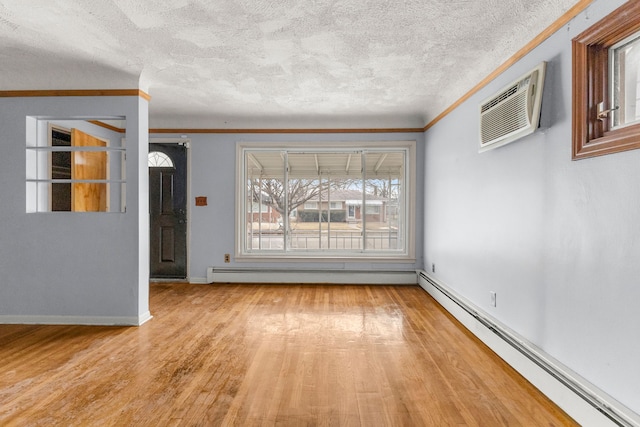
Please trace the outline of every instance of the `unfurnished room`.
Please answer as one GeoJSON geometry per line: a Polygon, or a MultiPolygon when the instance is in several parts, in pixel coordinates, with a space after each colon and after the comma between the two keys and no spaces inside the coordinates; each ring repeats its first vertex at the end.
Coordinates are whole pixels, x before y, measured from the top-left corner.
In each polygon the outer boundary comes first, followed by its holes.
{"type": "Polygon", "coordinates": [[[421,1],[324,0],[311,2],[223,0],[0,1],[0,368],[0,425],[15,426],[563,426],[567,425],[640,427],[640,321],[637,315],[640,285],[640,4],[637,0],[421,1]]]}

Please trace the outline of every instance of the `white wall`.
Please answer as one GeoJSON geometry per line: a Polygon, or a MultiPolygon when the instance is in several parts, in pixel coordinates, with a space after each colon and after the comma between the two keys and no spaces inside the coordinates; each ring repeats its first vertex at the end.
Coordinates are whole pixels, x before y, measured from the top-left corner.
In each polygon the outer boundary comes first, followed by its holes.
{"type": "Polygon", "coordinates": [[[146,170],[147,134],[147,101],[135,97],[62,97],[40,98],[0,98],[0,178],[2,182],[0,189],[0,270],[2,274],[0,290],[0,322],[53,323],[106,323],[137,324],[148,318],[148,207],[148,177],[146,170]],[[25,169],[26,116],[43,116],[59,118],[84,117],[125,116],[127,121],[127,213],[72,213],[66,212],[26,213],[25,169]],[[144,161],[144,173],[138,174],[140,161],[144,161]],[[146,263],[140,264],[139,259],[145,259],[146,263]]]}
{"type": "MultiPolygon", "coordinates": [[[[408,263],[341,262],[237,262],[233,257],[235,249],[235,222],[236,144],[242,142],[330,142],[342,141],[347,147],[350,141],[388,141],[417,140],[417,168],[416,187],[417,224],[415,235],[422,236],[422,217],[424,172],[421,164],[424,157],[423,133],[374,133],[370,134],[192,134],[186,135],[191,139],[190,158],[190,167],[191,197],[189,201],[191,231],[189,248],[190,266],[190,281],[205,281],[207,267],[244,267],[287,268],[368,269],[412,271],[422,266],[422,240],[416,237],[416,262],[408,263]],[[207,196],[209,205],[205,207],[195,207],[195,196],[207,196]],[[224,253],[232,254],[231,264],[224,264],[224,253]]],[[[177,135],[149,135],[162,138],[181,136],[177,135]]]]}
{"type": "Polygon", "coordinates": [[[435,263],[437,278],[634,411],[640,414],[640,322],[638,312],[640,295],[640,150],[571,162],[571,39],[622,4],[623,0],[598,0],[544,43],[426,132],[424,263],[429,270],[435,263]],[[478,106],[481,101],[542,61],[548,61],[541,130],[512,144],[482,154],[478,153],[478,106]],[[490,306],[490,291],[497,291],[497,307],[490,306]]]}

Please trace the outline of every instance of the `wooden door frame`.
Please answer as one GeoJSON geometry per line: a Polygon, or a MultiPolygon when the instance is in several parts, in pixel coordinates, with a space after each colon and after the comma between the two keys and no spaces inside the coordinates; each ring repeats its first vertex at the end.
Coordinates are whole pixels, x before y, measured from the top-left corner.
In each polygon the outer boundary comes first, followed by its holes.
{"type": "MultiPolygon", "coordinates": [[[[157,143],[170,144],[183,144],[186,149],[186,211],[187,230],[186,233],[186,274],[185,281],[190,282],[191,239],[191,160],[191,149],[190,151],[191,142],[191,138],[157,138],[149,137],[149,144],[157,143]]],[[[171,281],[176,281],[175,279],[171,279],[171,281]]]]}
{"type": "MultiPolygon", "coordinates": [[[[71,147],[74,147],[74,132],[78,132],[86,137],[90,137],[103,143],[105,148],[109,147],[111,141],[105,138],[92,135],[77,128],[71,128],[71,147]]],[[[110,212],[111,194],[111,188],[109,184],[105,184],[105,207],[103,211],[100,207],[97,211],[102,212],[110,212]]],[[[109,151],[105,151],[105,179],[109,180],[111,176],[111,160],[109,151]]],[[[74,175],[74,168],[76,164],[75,160],[74,160],[78,153],[79,152],[72,152],[72,161],[71,165],[72,173],[72,179],[77,179],[74,175]]],[[[72,206],[72,211],[75,211],[75,191],[74,184],[72,184],[71,200],[72,206]]]]}

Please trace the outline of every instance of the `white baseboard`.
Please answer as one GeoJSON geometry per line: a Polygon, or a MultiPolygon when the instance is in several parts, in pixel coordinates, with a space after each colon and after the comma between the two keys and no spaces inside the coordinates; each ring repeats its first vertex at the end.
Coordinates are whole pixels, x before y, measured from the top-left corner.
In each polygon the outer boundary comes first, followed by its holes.
{"type": "Polygon", "coordinates": [[[471,332],[575,420],[583,426],[588,427],[621,426],[640,427],[640,416],[632,411],[537,347],[498,321],[433,277],[423,271],[418,274],[418,284],[424,289],[471,332]]]}
{"type": "Polygon", "coordinates": [[[246,268],[230,268],[208,267],[207,272],[207,283],[307,283],[330,284],[366,284],[397,285],[417,285],[417,274],[415,270],[405,271],[373,270],[326,270],[292,269],[246,268]]]}
{"type": "Polygon", "coordinates": [[[192,284],[205,284],[210,283],[207,279],[206,277],[189,277],[189,283],[192,284]]]}
{"type": "Polygon", "coordinates": [[[137,325],[139,326],[145,323],[153,318],[153,317],[149,311],[147,311],[147,312],[139,316],[138,317],[138,321],[137,325]]]}
{"type": "Polygon", "coordinates": [[[7,315],[0,316],[0,324],[21,324],[44,325],[81,325],[104,326],[137,326],[141,325],[152,318],[150,311],[140,316],[56,316],[48,316],[36,315],[32,316],[24,315],[15,316],[7,315]]]}

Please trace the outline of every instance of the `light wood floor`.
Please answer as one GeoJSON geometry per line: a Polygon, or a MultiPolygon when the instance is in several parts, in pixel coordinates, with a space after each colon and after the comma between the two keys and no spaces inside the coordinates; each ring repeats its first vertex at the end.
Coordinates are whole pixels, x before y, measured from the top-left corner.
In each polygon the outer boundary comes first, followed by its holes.
{"type": "Polygon", "coordinates": [[[463,328],[419,287],[281,285],[200,285],[151,284],[151,307],[154,318],[140,327],[100,327],[0,325],[0,425],[93,426],[235,425],[240,426],[447,426],[526,426],[575,425],[567,416],[463,328]]]}

